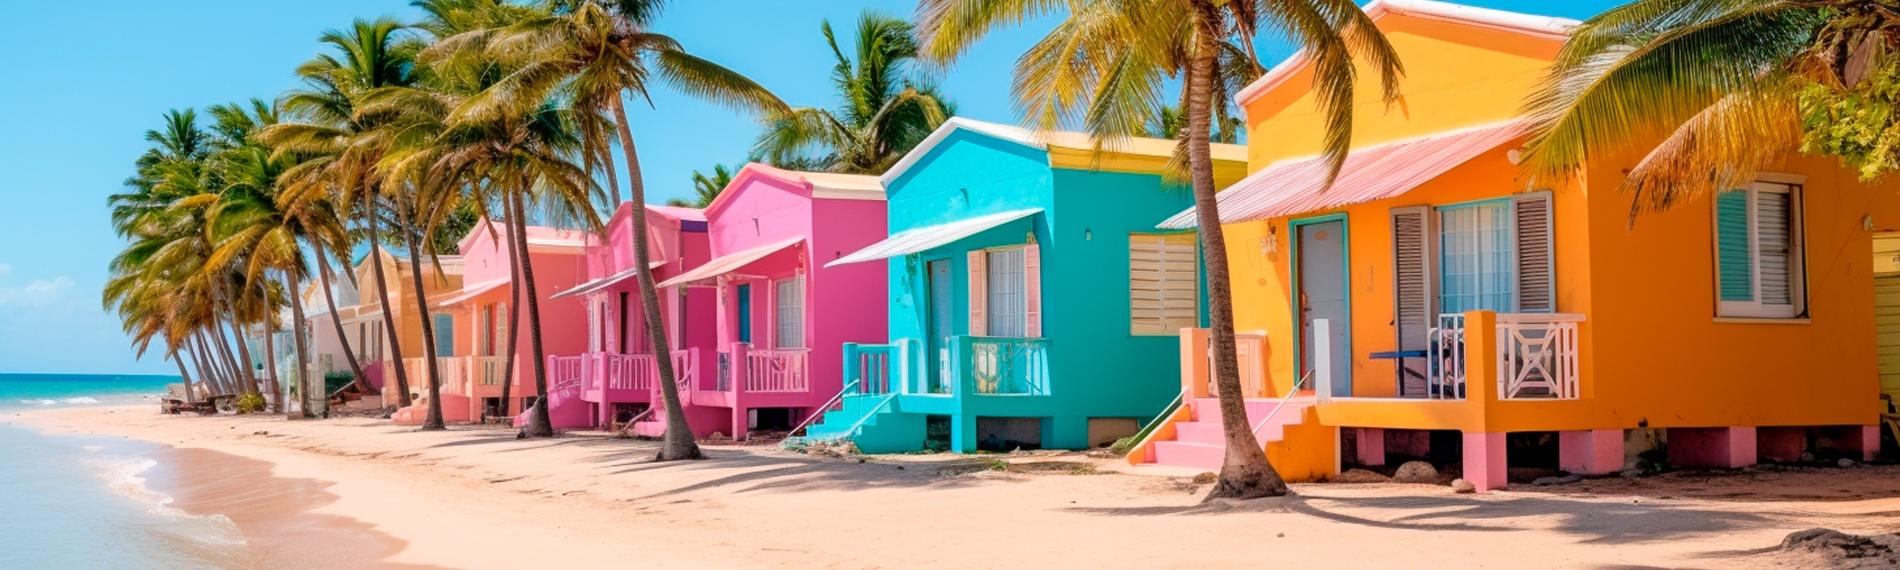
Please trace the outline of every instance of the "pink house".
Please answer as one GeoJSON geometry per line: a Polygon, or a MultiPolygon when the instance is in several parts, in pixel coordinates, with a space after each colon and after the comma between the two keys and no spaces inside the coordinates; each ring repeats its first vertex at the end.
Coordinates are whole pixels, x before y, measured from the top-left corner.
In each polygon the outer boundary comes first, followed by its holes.
{"type": "MultiPolygon", "coordinates": [[[[611,427],[641,418],[656,399],[658,370],[634,271],[632,203],[623,204],[607,224],[605,236],[590,236],[583,257],[586,280],[553,296],[577,307],[574,315],[566,321],[543,321],[576,339],[569,347],[548,351],[551,414],[556,428],[600,426],[611,427]]],[[[699,209],[648,205],[646,209],[649,263],[656,281],[678,275],[708,260],[707,221],[699,209]]],[[[714,331],[710,326],[713,304],[711,291],[662,291],[660,297],[662,317],[677,375],[687,377],[713,345],[714,331]]]]}
{"type": "MultiPolygon", "coordinates": [[[[743,440],[751,430],[789,430],[819,410],[841,391],[843,342],[882,342],[886,334],[887,277],[881,264],[851,264],[828,269],[824,264],[885,238],[886,214],[882,185],[876,176],[788,171],[756,163],[745,166],[705,212],[709,227],[710,261],[660,282],[665,290],[712,293],[714,309],[691,318],[696,332],[717,334],[712,346],[687,360],[691,374],[681,375],[687,419],[698,437],[719,433],[743,440]]],[[[635,426],[639,435],[660,435],[665,427],[659,416],[635,426]]]]}
{"type": "MultiPolygon", "coordinates": [[[[431,314],[445,421],[468,422],[517,415],[536,398],[533,364],[534,353],[527,334],[527,307],[521,307],[520,322],[512,331],[509,325],[510,304],[516,302],[508,243],[509,227],[480,221],[458,245],[462,255],[462,287],[430,295],[431,314]],[[515,356],[512,375],[506,366],[511,345],[515,356]],[[502,397],[504,378],[512,383],[506,402],[502,397]],[[510,332],[522,335],[511,341],[510,332]]],[[[588,238],[585,232],[533,226],[527,228],[527,261],[533,265],[544,352],[549,355],[579,351],[586,343],[585,331],[569,325],[583,319],[584,307],[574,299],[556,299],[556,293],[575,287],[583,274],[583,254],[588,238]]],[[[424,392],[423,399],[391,416],[398,424],[420,424],[426,415],[426,361],[418,352],[403,359],[415,392],[424,392]]],[[[569,411],[580,418],[556,418],[584,422],[586,416],[569,411]]],[[[550,393],[556,387],[550,377],[550,393]]]]}

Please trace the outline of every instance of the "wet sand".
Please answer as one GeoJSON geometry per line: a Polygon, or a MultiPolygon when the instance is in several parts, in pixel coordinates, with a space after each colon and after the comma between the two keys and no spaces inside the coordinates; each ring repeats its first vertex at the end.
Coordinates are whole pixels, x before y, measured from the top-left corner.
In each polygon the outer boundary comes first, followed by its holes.
{"type": "Polygon", "coordinates": [[[349,517],[316,511],[340,498],[330,490],[336,483],[317,479],[280,477],[273,474],[273,463],[205,449],[167,448],[151,454],[160,465],[146,478],[149,488],[172,498],[171,507],[195,516],[223,516],[236,526],[246,544],[235,555],[205,553],[225,559],[210,562],[226,568],[387,568],[422,569],[430,566],[392,563],[386,559],[403,550],[408,543],[375,529],[374,525],[349,517]]]}
{"type": "MultiPolygon", "coordinates": [[[[1777,552],[1788,533],[1819,526],[1867,536],[1900,528],[1900,467],[1886,466],[1590,480],[1574,485],[1518,488],[1484,495],[1457,495],[1444,485],[1295,484],[1296,496],[1239,503],[1199,504],[1208,486],[1148,469],[1125,474],[1119,460],[1066,453],[999,456],[913,455],[839,459],[796,455],[765,446],[707,446],[708,461],[651,463],[657,444],[584,433],[543,440],[517,440],[510,430],[462,426],[443,432],[421,432],[370,419],[295,421],[266,417],[167,417],[142,407],[32,411],[0,419],[49,431],[133,438],[249,459],[181,455],[179,460],[231,466],[230,484],[206,480],[198,509],[259,510],[260,548],[284,552],[268,562],[278,568],[308,545],[272,538],[312,533],[316,544],[368,539],[358,553],[366,564],[424,564],[458,568],[593,567],[614,568],[1249,568],[1269,565],[1305,567],[1824,568],[1828,560],[1777,552]],[[262,492],[262,497],[219,497],[238,489],[262,492]]],[[[205,469],[190,475],[216,478],[219,470],[205,469]]]]}

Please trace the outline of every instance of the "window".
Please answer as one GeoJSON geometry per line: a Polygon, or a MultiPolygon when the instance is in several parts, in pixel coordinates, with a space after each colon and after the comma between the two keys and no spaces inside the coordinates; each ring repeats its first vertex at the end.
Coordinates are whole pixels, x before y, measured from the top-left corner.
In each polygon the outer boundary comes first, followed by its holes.
{"type": "Polygon", "coordinates": [[[1441,268],[1440,274],[1441,312],[1460,313],[1473,310],[1513,311],[1514,254],[1511,245],[1510,204],[1501,200],[1439,209],[1441,268]]]}
{"type": "Polygon", "coordinates": [[[618,329],[620,333],[618,352],[628,354],[629,345],[628,338],[634,334],[633,330],[629,329],[629,293],[624,291],[618,293],[618,329]]]}
{"type": "Polygon", "coordinates": [[[1025,314],[1023,253],[1021,249],[1007,249],[987,252],[987,330],[991,336],[1021,337],[1026,335],[1024,325],[1025,314]]]}
{"type": "Polygon", "coordinates": [[[1183,328],[1192,327],[1197,323],[1198,260],[1194,234],[1129,234],[1129,251],[1130,332],[1134,335],[1175,335],[1183,328]]]}
{"type": "Polygon", "coordinates": [[[775,282],[774,306],[775,332],[774,339],[777,348],[804,348],[804,276],[801,275],[775,282]]]}
{"type": "Polygon", "coordinates": [[[1715,271],[1717,294],[1717,315],[1726,317],[1791,318],[1801,315],[1805,310],[1801,215],[1798,186],[1759,182],[1744,188],[1719,193],[1714,200],[1715,271]]]}
{"type": "Polygon", "coordinates": [[[454,356],[454,323],[453,316],[448,313],[434,313],[433,318],[432,331],[435,342],[435,354],[440,357],[454,356]]]}

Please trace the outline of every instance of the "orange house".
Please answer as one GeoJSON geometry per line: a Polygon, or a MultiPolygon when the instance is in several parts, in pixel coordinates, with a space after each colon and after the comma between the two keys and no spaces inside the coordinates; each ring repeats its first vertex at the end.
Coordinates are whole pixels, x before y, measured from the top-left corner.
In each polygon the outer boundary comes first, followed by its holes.
{"type": "MultiPolygon", "coordinates": [[[[405,358],[423,356],[421,324],[424,317],[415,298],[410,263],[385,250],[381,256],[365,255],[352,270],[361,291],[355,317],[344,322],[370,385],[380,388],[383,406],[396,406],[400,400],[393,367],[404,364],[395,361],[387,323],[393,320],[401,353],[405,358]],[[382,263],[387,294],[392,307],[384,308],[376,289],[373,262],[382,263]]],[[[459,292],[462,286],[462,259],[458,256],[438,256],[433,264],[425,257],[422,279],[425,300],[459,292]]],[[[412,401],[427,391],[426,377],[413,372],[407,376],[412,401]]]]}
{"type": "MultiPolygon", "coordinates": [[[[1584,474],[1610,473],[1649,459],[1681,466],[1731,467],[1839,453],[1862,461],[1878,450],[1881,403],[1875,320],[1875,239],[1900,228],[1900,186],[1863,184],[1832,159],[1796,156],[1765,170],[1754,183],[1631,219],[1631,199],[1618,185],[1650,146],[1595,157],[1576,179],[1534,185],[1517,164],[1526,137],[1518,113],[1576,22],[1423,0],[1376,0],[1365,8],[1401,55],[1406,73],[1398,103],[1384,106],[1375,77],[1360,73],[1353,127],[1354,151],[1333,187],[1323,187],[1322,118],[1316,111],[1311,68],[1297,55],[1240,93],[1250,128],[1250,176],[1222,192],[1220,206],[1230,259],[1243,382],[1250,419],[1271,460],[1290,479],[1321,479],[1351,465],[1376,466],[1407,457],[1456,466],[1480,490],[1504,487],[1510,467],[1538,467],[1584,474]]],[[[1207,381],[1205,331],[1183,334],[1184,404],[1131,455],[1131,462],[1218,467],[1222,441],[1207,381]]],[[[1163,227],[1192,227],[1192,212],[1183,212],[1163,227]]]]}

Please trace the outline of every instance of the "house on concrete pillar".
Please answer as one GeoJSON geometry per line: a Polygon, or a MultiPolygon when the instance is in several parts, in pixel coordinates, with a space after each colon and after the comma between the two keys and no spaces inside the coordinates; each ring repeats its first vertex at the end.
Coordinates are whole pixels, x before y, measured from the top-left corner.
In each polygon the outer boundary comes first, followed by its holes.
{"type": "MultiPolygon", "coordinates": [[[[1625,174],[1654,144],[1591,158],[1582,177],[1532,185],[1514,163],[1526,137],[1518,112],[1576,22],[1423,0],[1374,0],[1366,9],[1407,66],[1400,105],[1358,105],[1353,124],[1354,150],[1333,187],[1324,187],[1321,116],[1313,112],[1312,70],[1297,55],[1240,93],[1250,129],[1250,176],[1222,192],[1220,203],[1232,270],[1237,330],[1264,332],[1241,356],[1250,411],[1269,458],[1290,480],[1325,478],[1345,464],[1378,465],[1397,455],[1463,463],[1463,476],[1481,489],[1503,488],[1509,466],[1544,467],[1591,475],[1622,470],[1641,445],[1664,441],[1669,462],[1681,466],[1734,467],[1810,454],[1867,459],[1879,446],[1880,396],[1876,318],[1877,264],[1874,241],[1900,228],[1900,184],[1868,186],[1830,159],[1794,155],[1767,169],[1754,182],[1630,220],[1630,196],[1618,190],[1625,174]]],[[[1201,415],[1212,406],[1204,368],[1189,365],[1182,376],[1188,405],[1129,456],[1133,462],[1218,467],[1219,440],[1201,415]]],[[[1205,332],[1184,336],[1183,354],[1203,354],[1205,332]]],[[[1166,221],[1164,228],[1191,228],[1191,210],[1166,221]]],[[[1377,92],[1376,78],[1361,73],[1360,92],[1377,92]]]]}

